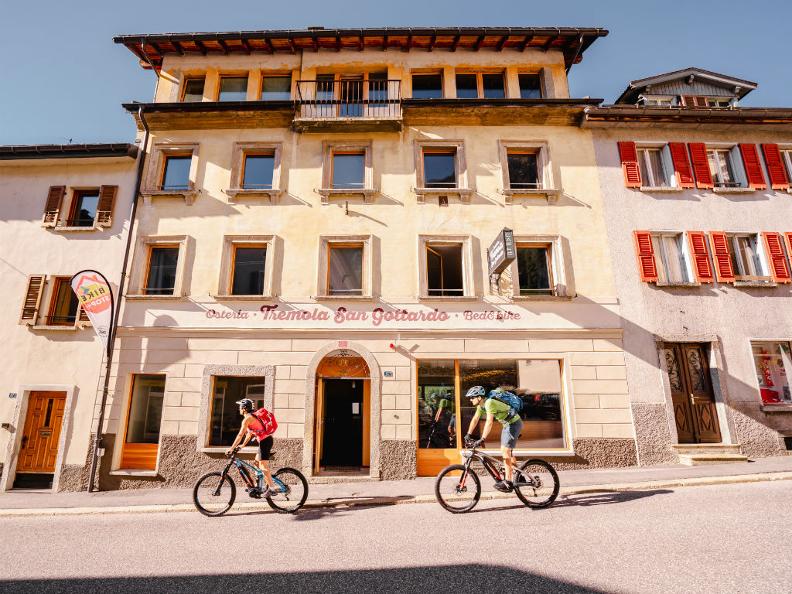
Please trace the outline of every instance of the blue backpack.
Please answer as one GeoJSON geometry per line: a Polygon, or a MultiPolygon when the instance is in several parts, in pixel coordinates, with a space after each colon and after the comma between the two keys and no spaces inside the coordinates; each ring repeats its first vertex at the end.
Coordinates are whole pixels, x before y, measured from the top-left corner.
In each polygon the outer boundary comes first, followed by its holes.
{"type": "Polygon", "coordinates": [[[523,400],[511,392],[500,389],[491,390],[487,397],[493,398],[508,405],[514,412],[514,414],[518,414],[521,412],[523,405],[523,400]]]}

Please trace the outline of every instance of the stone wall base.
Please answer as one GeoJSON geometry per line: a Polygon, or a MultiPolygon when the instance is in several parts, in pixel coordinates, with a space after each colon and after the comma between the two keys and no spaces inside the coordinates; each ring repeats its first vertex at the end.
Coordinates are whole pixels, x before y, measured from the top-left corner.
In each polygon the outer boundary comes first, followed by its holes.
{"type": "Polygon", "coordinates": [[[626,438],[581,438],[574,440],[575,455],[570,457],[548,458],[549,462],[558,470],[586,469],[595,468],[625,467],[637,465],[637,453],[635,440],[626,438]]]}
{"type": "Polygon", "coordinates": [[[380,476],[381,480],[396,480],[413,479],[416,475],[416,443],[411,440],[384,440],[380,442],[380,476]]]}
{"type": "Polygon", "coordinates": [[[677,456],[672,447],[673,441],[667,418],[666,405],[662,403],[644,403],[632,402],[632,414],[635,428],[638,451],[638,460],[642,466],[665,464],[673,464],[678,462],[677,456]]]}
{"type": "Polygon", "coordinates": [[[786,414],[768,414],[761,410],[758,404],[732,405],[731,409],[731,415],[736,434],[735,438],[740,443],[743,453],[750,457],[763,457],[783,455],[787,453],[780,431],[792,435],[792,419],[786,414]]]}

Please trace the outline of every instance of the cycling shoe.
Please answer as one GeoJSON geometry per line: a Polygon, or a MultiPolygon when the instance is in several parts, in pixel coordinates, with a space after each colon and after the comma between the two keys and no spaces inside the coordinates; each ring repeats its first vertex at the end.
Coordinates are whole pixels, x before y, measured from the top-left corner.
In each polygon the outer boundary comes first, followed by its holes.
{"type": "Polygon", "coordinates": [[[494,484],[495,489],[501,492],[508,493],[513,490],[513,486],[511,482],[503,480],[504,481],[499,481],[494,484]]]}

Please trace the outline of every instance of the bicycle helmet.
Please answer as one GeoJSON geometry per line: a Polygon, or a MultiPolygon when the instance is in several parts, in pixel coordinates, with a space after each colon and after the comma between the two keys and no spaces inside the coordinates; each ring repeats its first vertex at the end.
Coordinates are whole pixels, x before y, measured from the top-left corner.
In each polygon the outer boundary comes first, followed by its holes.
{"type": "Polygon", "coordinates": [[[470,388],[467,392],[465,396],[467,399],[471,399],[479,397],[483,397],[486,396],[486,392],[483,386],[474,386],[470,388]]]}
{"type": "Polygon", "coordinates": [[[245,398],[235,403],[249,413],[252,413],[254,408],[254,404],[252,400],[248,398],[245,398]]]}

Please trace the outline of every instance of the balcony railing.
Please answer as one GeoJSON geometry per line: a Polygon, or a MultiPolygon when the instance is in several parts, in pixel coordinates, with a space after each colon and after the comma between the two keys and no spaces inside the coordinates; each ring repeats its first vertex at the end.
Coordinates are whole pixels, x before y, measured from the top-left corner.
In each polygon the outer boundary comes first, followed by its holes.
{"type": "Polygon", "coordinates": [[[366,81],[357,79],[349,80],[305,80],[297,81],[298,99],[298,108],[297,119],[313,121],[367,121],[400,120],[402,116],[400,88],[400,80],[371,79],[366,81]]]}

